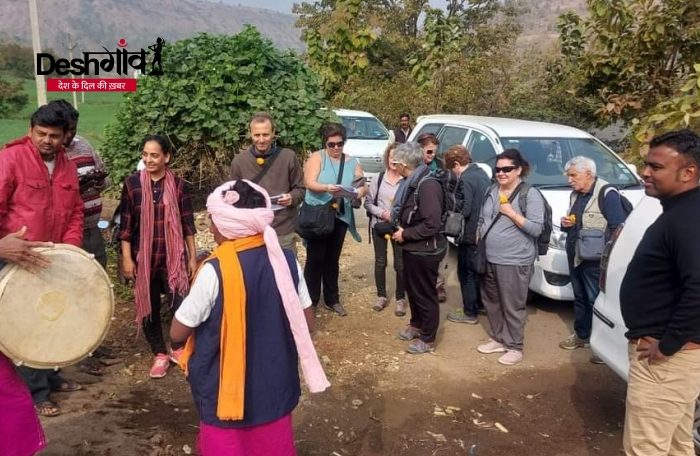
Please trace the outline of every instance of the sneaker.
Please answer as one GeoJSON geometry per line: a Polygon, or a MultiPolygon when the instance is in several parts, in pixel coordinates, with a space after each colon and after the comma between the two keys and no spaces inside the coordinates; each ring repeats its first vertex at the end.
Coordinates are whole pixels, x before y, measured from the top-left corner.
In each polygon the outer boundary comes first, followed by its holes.
{"type": "Polygon", "coordinates": [[[564,340],[559,343],[559,347],[563,349],[569,350],[573,350],[579,348],[588,348],[590,345],[588,339],[581,339],[574,333],[569,336],[568,338],[564,340]]]}
{"type": "Polygon", "coordinates": [[[396,306],[394,314],[397,316],[401,317],[406,315],[406,300],[402,298],[403,299],[397,299],[396,302],[396,306]]]}
{"type": "Polygon", "coordinates": [[[169,366],[170,361],[168,355],[160,353],[155,356],[154,361],[149,373],[150,377],[155,379],[159,378],[163,378],[166,374],[169,366]]]}
{"type": "Polygon", "coordinates": [[[523,357],[522,351],[508,349],[505,354],[498,358],[498,362],[501,364],[511,366],[509,365],[514,365],[522,361],[523,357]]]}
{"type": "Polygon", "coordinates": [[[379,312],[383,310],[388,304],[388,301],[386,297],[381,297],[380,295],[375,303],[372,308],[375,311],[379,312]]]}
{"type": "Polygon", "coordinates": [[[464,323],[474,325],[478,323],[478,319],[476,316],[472,316],[466,315],[462,309],[458,309],[448,315],[446,320],[457,323],[464,323]]]}
{"type": "Polygon", "coordinates": [[[338,303],[333,303],[335,304],[324,304],[327,309],[333,312],[334,312],[340,316],[346,316],[347,312],[342,304],[338,303]]]}
{"type": "Polygon", "coordinates": [[[605,364],[605,363],[601,358],[596,355],[591,355],[589,361],[594,364],[605,364]]]}
{"type": "Polygon", "coordinates": [[[173,350],[171,348],[169,355],[170,360],[175,363],[179,365],[180,359],[182,355],[184,352],[184,347],[179,348],[181,349],[173,350]]]}
{"type": "Polygon", "coordinates": [[[435,350],[435,343],[428,343],[423,341],[419,339],[416,339],[409,344],[406,351],[411,354],[422,354],[432,352],[435,350]]]}
{"type": "Polygon", "coordinates": [[[436,290],[437,288],[438,301],[442,303],[442,302],[446,302],[447,298],[446,290],[444,284],[439,284],[441,285],[437,285],[436,290]]]}
{"type": "Polygon", "coordinates": [[[483,354],[502,353],[506,352],[506,348],[500,343],[492,339],[488,339],[490,340],[485,344],[480,345],[477,347],[477,351],[483,354]]]}
{"type": "Polygon", "coordinates": [[[398,338],[405,341],[410,341],[414,339],[418,338],[419,334],[420,334],[420,330],[409,325],[408,324],[405,328],[398,333],[398,338]]]}

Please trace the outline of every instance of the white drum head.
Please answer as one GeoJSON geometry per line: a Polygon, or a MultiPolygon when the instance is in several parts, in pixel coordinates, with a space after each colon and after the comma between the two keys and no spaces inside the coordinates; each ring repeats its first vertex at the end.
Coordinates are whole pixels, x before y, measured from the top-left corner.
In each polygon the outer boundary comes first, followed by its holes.
{"type": "Polygon", "coordinates": [[[87,356],[100,345],[107,333],[114,309],[114,296],[109,278],[98,262],[82,249],[66,244],[56,244],[55,248],[38,249],[52,260],[49,267],[35,274],[15,266],[7,266],[0,270],[0,350],[16,363],[36,368],[55,368],[74,364],[87,356]]]}

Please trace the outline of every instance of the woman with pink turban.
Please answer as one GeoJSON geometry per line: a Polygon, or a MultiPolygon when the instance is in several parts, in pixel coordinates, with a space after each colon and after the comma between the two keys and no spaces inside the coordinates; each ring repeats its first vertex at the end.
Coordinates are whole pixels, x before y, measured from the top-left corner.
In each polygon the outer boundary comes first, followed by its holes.
{"type": "Polygon", "coordinates": [[[201,267],[188,295],[175,314],[170,333],[174,345],[187,341],[180,364],[187,376],[200,417],[199,450],[202,456],[217,455],[245,455],[292,456],[296,454],[292,428],[291,414],[300,397],[299,362],[310,392],[321,392],[329,386],[310,337],[307,319],[313,316],[310,310],[311,301],[299,265],[291,251],[283,251],[270,224],[273,220],[270,199],[264,189],[246,179],[226,183],[215,190],[207,199],[207,208],[212,220],[211,229],[218,246],[201,267]]]}

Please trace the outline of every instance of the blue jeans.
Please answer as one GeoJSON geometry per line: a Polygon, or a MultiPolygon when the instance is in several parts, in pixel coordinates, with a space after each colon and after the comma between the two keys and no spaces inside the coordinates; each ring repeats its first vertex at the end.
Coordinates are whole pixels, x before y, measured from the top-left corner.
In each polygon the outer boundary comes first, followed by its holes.
{"type": "Polygon", "coordinates": [[[589,339],[591,334],[594,302],[599,292],[599,285],[600,265],[599,261],[585,261],[575,268],[571,259],[569,263],[570,276],[574,295],[574,330],[577,336],[582,339],[589,339]]]}
{"type": "Polygon", "coordinates": [[[479,308],[483,307],[480,297],[479,288],[479,279],[477,274],[471,266],[470,258],[476,249],[476,246],[468,245],[460,245],[458,248],[458,273],[463,303],[463,310],[465,315],[472,317],[476,317],[478,313],[479,308]]]}

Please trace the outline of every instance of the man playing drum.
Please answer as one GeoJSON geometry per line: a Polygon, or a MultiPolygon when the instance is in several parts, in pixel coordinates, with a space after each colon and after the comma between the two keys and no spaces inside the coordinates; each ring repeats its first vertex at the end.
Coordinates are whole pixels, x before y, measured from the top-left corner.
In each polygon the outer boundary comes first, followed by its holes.
{"type": "MultiPolygon", "coordinates": [[[[67,121],[62,112],[54,107],[46,105],[35,111],[31,117],[29,134],[6,145],[0,152],[0,237],[16,232],[26,225],[25,239],[29,241],[39,241],[71,244],[80,247],[83,233],[83,203],[80,197],[76,166],[65,155],[63,144],[67,121]]],[[[28,385],[39,414],[45,416],[57,416],[61,411],[50,399],[50,391],[74,391],[80,389],[80,385],[62,378],[54,371],[29,368],[19,367],[20,373],[28,385]]]]}

